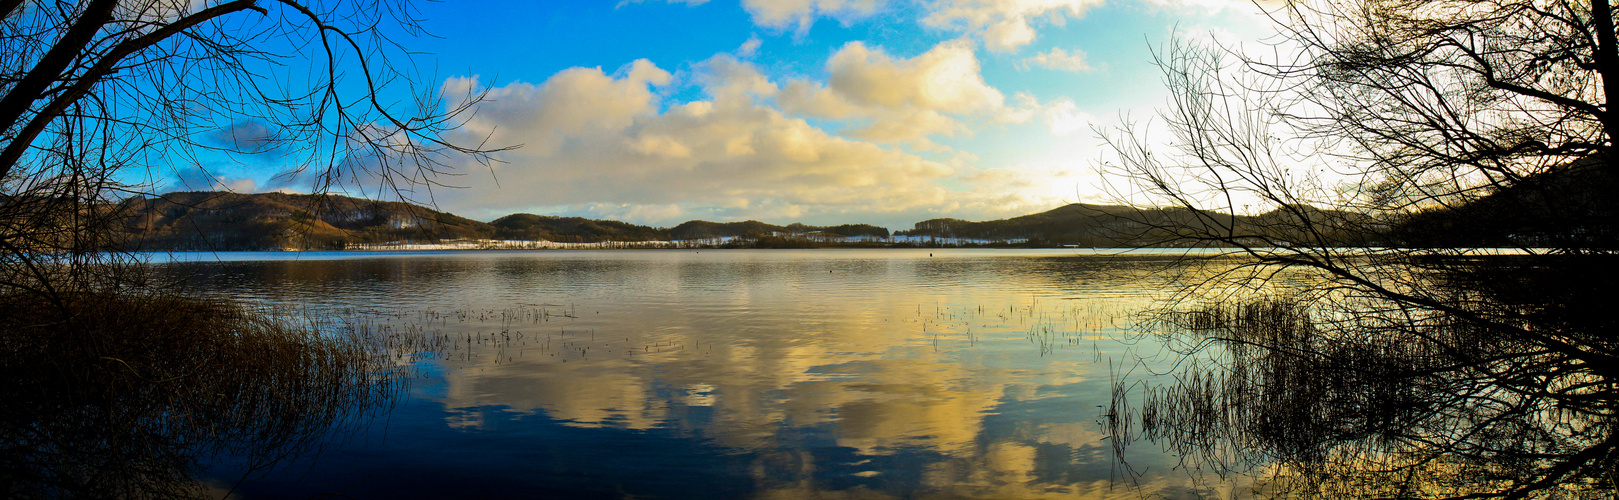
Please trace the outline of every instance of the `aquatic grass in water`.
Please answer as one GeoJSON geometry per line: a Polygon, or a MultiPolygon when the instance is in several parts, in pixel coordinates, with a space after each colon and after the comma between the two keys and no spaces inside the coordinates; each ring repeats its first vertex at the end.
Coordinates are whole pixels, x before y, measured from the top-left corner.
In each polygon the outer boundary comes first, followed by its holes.
{"type": "MultiPolygon", "coordinates": [[[[431,359],[470,361],[488,357],[497,365],[531,354],[564,360],[588,360],[591,355],[624,358],[650,354],[711,351],[715,343],[698,340],[662,339],[643,331],[599,331],[593,326],[577,327],[579,305],[521,304],[513,306],[488,307],[466,306],[447,309],[342,309],[318,314],[341,318],[342,328],[382,344],[401,362],[431,359]]],[[[885,320],[896,328],[914,329],[918,340],[928,343],[935,352],[943,348],[972,348],[982,341],[1023,340],[1033,345],[1041,358],[1063,349],[1083,348],[1094,354],[1099,340],[1115,341],[1126,334],[1136,306],[1119,303],[1094,302],[1045,304],[1036,298],[1013,300],[1007,307],[914,305],[915,316],[903,315],[885,320]]]]}
{"type": "Polygon", "coordinates": [[[388,354],[403,346],[379,343],[361,330],[322,330],[315,324],[221,301],[161,295],[64,294],[56,304],[31,296],[0,296],[0,375],[6,382],[0,416],[0,493],[7,497],[161,498],[214,496],[194,477],[217,456],[233,456],[247,473],[262,470],[282,459],[314,450],[333,428],[358,424],[379,408],[388,406],[402,388],[401,366],[387,362],[388,354]]]}
{"type": "Polygon", "coordinates": [[[1605,498],[1615,490],[1616,457],[1612,407],[1584,404],[1590,401],[1614,401],[1614,384],[1536,343],[1433,312],[1390,308],[1384,303],[1343,298],[1325,302],[1293,297],[1270,297],[1235,303],[1217,303],[1165,315],[1161,328],[1167,334],[1206,340],[1164,384],[1115,383],[1107,426],[1121,460],[1129,443],[1144,439],[1181,458],[1181,467],[1222,475],[1260,473],[1270,478],[1261,490],[1271,496],[1379,497],[1492,497],[1605,498]]]}

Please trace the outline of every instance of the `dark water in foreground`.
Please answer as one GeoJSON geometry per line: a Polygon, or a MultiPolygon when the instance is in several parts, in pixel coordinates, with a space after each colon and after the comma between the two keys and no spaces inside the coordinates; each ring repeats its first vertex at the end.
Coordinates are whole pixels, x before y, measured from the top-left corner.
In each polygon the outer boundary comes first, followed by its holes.
{"type": "Polygon", "coordinates": [[[242,498],[299,498],[334,495],[362,498],[914,498],[1076,498],[1227,495],[1242,488],[1175,467],[1174,458],[1134,448],[1128,470],[1117,464],[1100,422],[1115,378],[1150,379],[1162,347],[1129,332],[1135,316],[1170,286],[1176,255],[1114,255],[1053,251],[846,250],[704,251],[196,254],[175,256],[165,270],[187,274],[208,293],[324,314],[337,313],[380,328],[441,339],[445,347],[416,360],[420,375],[396,407],[358,431],[338,436],[318,454],[285,462],[269,472],[247,473],[216,465],[207,481],[242,498]]]}

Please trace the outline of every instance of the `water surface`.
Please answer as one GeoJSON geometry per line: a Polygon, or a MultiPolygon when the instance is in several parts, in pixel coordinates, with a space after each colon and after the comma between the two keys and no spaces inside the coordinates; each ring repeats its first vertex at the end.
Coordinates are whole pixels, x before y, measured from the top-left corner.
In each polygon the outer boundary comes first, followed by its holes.
{"type": "Polygon", "coordinates": [[[250,474],[217,465],[208,480],[247,499],[341,494],[359,498],[545,497],[650,498],[987,498],[1191,496],[1225,493],[1196,471],[1177,470],[1174,457],[1134,451],[1128,468],[1117,463],[1100,422],[1115,379],[1139,380],[1167,367],[1133,362],[1162,349],[1129,332],[1138,313],[1164,294],[1181,268],[1176,254],[1077,251],[887,250],[657,250],[645,251],[183,254],[165,257],[164,271],[187,277],[199,291],[316,314],[335,314],[376,328],[437,339],[441,348],[419,358],[409,398],[359,432],[342,436],[320,454],[250,474]]]}

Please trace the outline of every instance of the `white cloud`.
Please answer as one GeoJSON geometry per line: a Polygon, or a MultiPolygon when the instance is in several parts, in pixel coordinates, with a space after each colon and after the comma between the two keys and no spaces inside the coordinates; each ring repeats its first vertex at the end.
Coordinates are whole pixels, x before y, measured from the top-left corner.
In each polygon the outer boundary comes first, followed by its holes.
{"type": "MultiPolygon", "coordinates": [[[[891,0],[742,0],[741,5],[750,14],[755,25],[776,30],[795,31],[801,34],[806,32],[818,18],[829,17],[847,24],[872,15],[884,9],[891,0]]],[[[709,0],[662,0],[669,3],[695,6],[705,4],[709,0]]],[[[622,0],[616,5],[620,8],[633,3],[641,3],[649,0],[622,0]]],[[[740,53],[746,57],[752,54],[740,53]]]]}
{"type": "Polygon", "coordinates": [[[590,214],[591,218],[595,218],[633,222],[644,221],[685,221],[689,215],[686,208],[680,204],[642,204],[620,203],[614,204],[594,203],[583,206],[583,213],[590,214]]]}
{"type": "Polygon", "coordinates": [[[202,136],[209,144],[238,153],[255,154],[270,152],[281,146],[281,140],[277,136],[275,131],[267,124],[259,120],[240,120],[229,125],[203,134],[202,136]]]}
{"type": "Polygon", "coordinates": [[[926,5],[928,13],[922,20],[925,25],[939,29],[956,30],[972,34],[981,38],[988,49],[998,52],[1011,52],[1032,42],[1037,37],[1033,25],[1037,23],[1063,24],[1068,17],[1080,18],[1090,7],[1102,4],[1102,0],[939,0],[926,5]]]}
{"type": "Polygon", "coordinates": [[[1216,13],[1224,10],[1251,11],[1255,10],[1256,4],[1263,9],[1273,9],[1286,5],[1288,0],[1150,0],[1146,0],[1148,3],[1164,7],[1185,10],[1202,14],[1216,13]]]}
{"type": "MultiPolygon", "coordinates": [[[[923,25],[936,29],[960,32],[980,39],[986,47],[995,52],[1012,52],[1033,42],[1037,37],[1036,25],[1064,25],[1068,19],[1082,17],[1088,9],[1102,4],[1105,0],[918,0],[923,25]]],[[[894,0],[741,0],[742,7],[751,15],[755,25],[769,29],[806,33],[816,20],[823,17],[836,19],[847,25],[885,10],[894,0]]],[[[1168,8],[1189,8],[1210,12],[1252,3],[1239,0],[1145,0],[1150,3],[1168,8]]],[[[750,40],[737,54],[749,58],[757,44],[750,40]]],[[[663,0],[671,3],[702,5],[708,0],[663,0]]],[[[647,0],[623,0],[618,4],[639,3],[647,0]]],[[[1268,4],[1282,0],[1263,0],[1268,4]]]]}
{"type": "Polygon", "coordinates": [[[1043,121],[1049,126],[1050,132],[1053,136],[1064,137],[1080,132],[1088,131],[1098,122],[1094,116],[1079,109],[1072,100],[1065,98],[1060,98],[1042,109],[1043,121]]]}
{"type": "MultiPolygon", "coordinates": [[[[672,75],[643,59],[621,69],[616,77],[605,73],[599,68],[571,68],[558,73],[540,85],[518,82],[490,89],[474,120],[468,124],[468,131],[486,134],[491,144],[520,144],[526,154],[550,154],[561,150],[569,140],[594,134],[611,134],[633,125],[637,118],[653,112],[658,108],[659,98],[648,85],[667,85],[672,75]]],[[[476,77],[449,79],[443,87],[447,96],[463,96],[479,84],[476,77]]]]}
{"type": "Polygon", "coordinates": [[[698,79],[707,91],[716,98],[724,100],[735,99],[751,99],[755,97],[772,97],[778,92],[778,88],[753,65],[736,59],[727,55],[722,54],[711,58],[703,63],[698,79]]]}
{"type": "Polygon", "coordinates": [[[1045,211],[1071,203],[1107,203],[1111,201],[1101,194],[1102,177],[1088,165],[1088,158],[1071,158],[1005,166],[964,173],[959,179],[966,185],[971,186],[971,194],[957,197],[961,201],[950,209],[958,212],[975,214],[986,219],[1012,217],[1045,211]]]}
{"type": "MultiPolygon", "coordinates": [[[[491,144],[526,142],[524,148],[504,153],[490,176],[471,168],[463,181],[469,188],[434,192],[445,208],[476,207],[492,215],[537,207],[557,207],[649,223],[680,222],[664,218],[747,216],[785,220],[796,217],[912,210],[942,203],[947,192],[936,183],[952,174],[950,166],[874,144],[835,136],[769,106],[766,102],[778,89],[753,66],[724,53],[697,65],[694,76],[711,97],[662,109],[652,87],[670,84],[670,74],[643,60],[611,76],[596,68],[569,68],[540,84],[515,83],[489,89],[493,102],[485,103],[463,131],[471,137],[492,134],[491,144]]],[[[445,93],[453,95],[477,84],[475,77],[448,81],[445,93]]]]}
{"type": "Polygon", "coordinates": [[[742,5],[751,14],[755,24],[764,27],[784,30],[791,29],[801,33],[806,32],[818,17],[829,17],[841,20],[846,23],[872,15],[886,6],[888,0],[742,0],[742,5]]]}
{"type": "Polygon", "coordinates": [[[969,42],[957,40],[939,44],[925,53],[910,59],[897,59],[857,41],[848,43],[829,59],[826,68],[830,76],[827,84],[802,80],[789,82],[779,99],[782,108],[791,113],[828,119],[856,121],[864,124],[848,132],[853,136],[883,142],[923,140],[934,134],[951,135],[971,131],[961,119],[979,119],[998,122],[1015,122],[1027,119],[1017,109],[1007,106],[1005,95],[984,81],[978,61],[969,42]]]}
{"type": "Polygon", "coordinates": [[[1022,61],[1023,65],[1033,65],[1062,71],[1085,72],[1095,69],[1087,62],[1087,56],[1083,51],[1076,49],[1069,51],[1059,47],[1054,47],[1048,52],[1040,53],[1035,56],[1027,58],[1022,61]]]}
{"type": "Polygon", "coordinates": [[[197,166],[174,170],[174,182],[157,190],[159,192],[192,191],[228,191],[240,193],[250,193],[257,192],[258,187],[255,181],[249,178],[231,178],[219,175],[205,168],[197,166]]]}
{"type": "Polygon", "coordinates": [[[207,8],[209,1],[203,0],[135,0],[118,2],[115,9],[113,18],[135,32],[149,32],[164,24],[173,22],[207,8]]]}
{"type": "MultiPolygon", "coordinates": [[[[708,0],[663,0],[668,3],[675,4],[685,4],[689,6],[696,6],[704,4],[708,2],[708,0]]],[[[621,8],[631,4],[642,3],[648,0],[621,0],[614,8],[621,8]]]]}
{"type": "Polygon", "coordinates": [[[860,104],[893,107],[915,106],[955,113],[986,111],[1000,106],[1004,98],[1000,92],[986,84],[979,73],[979,64],[970,47],[958,41],[944,43],[911,60],[895,60],[879,50],[871,50],[859,42],[851,42],[838,51],[827,63],[831,78],[831,88],[860,104]]]}
{"type": "Polygon", "coordinates": [[[756,35],[752,35],[749,39],[742,44],[735,52],[738,57],[747,58],[753,57],[762,44],[762,40],[756,35]]]}

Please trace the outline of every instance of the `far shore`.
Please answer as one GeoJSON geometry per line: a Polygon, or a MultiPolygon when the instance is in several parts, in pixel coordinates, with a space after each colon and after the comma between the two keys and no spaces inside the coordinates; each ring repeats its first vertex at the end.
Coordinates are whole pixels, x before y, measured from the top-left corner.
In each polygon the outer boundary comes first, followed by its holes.
{"type": "MultiPolygon", "coordinates": [[[[701,249],[748,248],[1029,248],[1027,240],[985,240],[962,238],[900,237],[883,238],[794,239],[777,237],[757,240],[733,237],[725,237],[685,240],[617,241],[585,242],[558,242],[542,240],[517,240],[461,239],[432,242],[401,241],[381,243],[351,243],[343,250],[358,251],[408,251],[417,250],[432,251],[455,250],[593,250],[616,249],[701,249]]],[[[1046,248],[1082,248],[1073,245],[1046,248]]]]}

